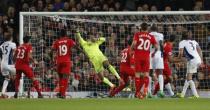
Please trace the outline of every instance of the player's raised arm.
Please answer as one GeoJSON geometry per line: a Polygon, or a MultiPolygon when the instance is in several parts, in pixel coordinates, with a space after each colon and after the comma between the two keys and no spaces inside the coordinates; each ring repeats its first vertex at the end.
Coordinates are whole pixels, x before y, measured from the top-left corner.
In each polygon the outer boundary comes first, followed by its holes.
{"type": "Polygon", "coordinates": [[[80,30],[76,30],[76,34],[75,32],[76,36],[76,40],[82,45],[86,42],[82,37],[79,31],[80,30]]]}
{"type": "Polygon", "coordinates": [[[138,38],[137,34],[135,34],[133,40],[132,44],[131,45],[131,52],[130,52],[131,54],[134,50],[136,46],[138,38]]]}
{"type": "Polygon", "coordinates": [[[183,48],[181,41],[179,44],[179,49],[178,58],[182,58],[184,50],[184,46],[183,48]]]}
{"type": "Polygon", "coordinates": [[[99,45],[106,41],[106,40],[103,36],[102,32],[99,32],[99,37],[97,42],[99,45]]]}

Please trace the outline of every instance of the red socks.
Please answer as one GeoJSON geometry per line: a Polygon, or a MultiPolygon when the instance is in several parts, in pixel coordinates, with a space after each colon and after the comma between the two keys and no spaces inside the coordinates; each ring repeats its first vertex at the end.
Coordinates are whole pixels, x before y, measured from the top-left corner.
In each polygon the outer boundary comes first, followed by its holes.
{"type": "Polygon", "coordinates": [[[19,90],[19,86],[20,82],[21,74],[16,74],[15,83],[15,92],[18,92],[19,90]]]}
{"type": "Polygon", "coordinates": [[[67,95],[65,94],[68,84],[68,78],[60,78],[59,84],[60,88],[60,92],[62,96],[63,96],[67,95]]]}
{"type": "Polygon", "coordinates": [[[135,94],[136,96],[139,92],[140,94],[140,90],[144,84],[144,82],[143,78],[137,78],[136,76],[135,80],[135,84],[136,90],[135,94]]]}
{"type": "Polygon", "coordinates": [[[149,82],[149,78],[150,77],[146,76],[144,78],[144,85],[145,83],[144,88],[144,93],[147,94],[148,90],[149,82]]]}
{"type": "Polygon", "coordinates": [[[39,84],[40,83],[36,80],[34,80],[33,83],[34,88],[35,88],[38,93],[38,95],[41,95],[41,90],[39,84]]]}
{"type": "Polygon", "coordinates": [[[120,84],[120,86],[119,86],[115,89],[114,90],[110,95],[113,96],[119,92],[122,91],[123,88],[124,90],[126,82],[125,84],[120,84]]]}
{"type": "Polygon", "coordinates": [[[140,91],[140,78],[135,77],[135,84],[136,90],[135,95],[137,95],[140,91]]]}

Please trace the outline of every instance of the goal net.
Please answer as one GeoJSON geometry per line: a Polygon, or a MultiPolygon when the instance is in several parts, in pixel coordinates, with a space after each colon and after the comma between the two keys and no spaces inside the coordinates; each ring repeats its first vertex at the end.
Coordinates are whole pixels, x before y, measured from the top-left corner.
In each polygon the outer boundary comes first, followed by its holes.
{"type": "MultiPolygon", "coordinates": [[[[120,51],[126,47],[129,39],[132,39],[135,32],[139,31],[139,26],[142,22],[146,22],[150,24],[157,24],[158,32],[163,33],[164,35],[164,39],[168,39],[172,35],[176,35],[176,40],[174,44],[174,56],[177,56],[179,42],[182,38],[182,33],[188,31],[192,33],[192,37],[199,43],[203,51],[204,61],[206,65],[204,69],[199,69],[198,73],[193,77],[196,82],[196,86],[199,91],[200,95],[206,96],[210,89],[210,48],[210,12],[197,12],[71,12],[21,12],[20,17],[20,44],[24,35],[31,35],[31,42],[33,46],[33,56],[39,63],[35,66],[33,68],[36,78],[41,82],[43,92],[54,93],[58,90],[58,76],[55,70],[54,64],[50,56],[50,52],[52,44],[57,38],[61,29],[66,29],[67,34],[70,38],[75,39],[74,30],[79,28],[83,38],[87,40],[90,34],[97,36],[102,32],[107,41],[100,46],[101,50],[108,59],[112,65],[114,65],[119,73],[120,51]]],[[[99,95],[99,93],[105,93],[109,91],[109,87],[102,83],[95,72],[92,65],[84,55],[83,53],[73,48],[72,53],[72,62],[71,76],[69,80],[69,87],[67,92],[69,92],[71,97],[77,97],[73,93],[88,93],[88,95],[93,96],[99,95]]],[[[186,65],[182,63],[178,63],[174,64],[171,64],[174,81],[173,86],[174,91],[179,92],[182,90],[186,74],[186,65]]],[[[31,83],[28,79],[24,77],[24,91],[35,91],[31,87],[31,83]]],[[[119,83],[114,76],[109,73],[109,71],[105,71],[104,75],[114,83],[117,85],[119,83]]],[[[132,79],[128,85],[129,89],[125,89],[126,93],[131,93],[135,90],[132,79]]],[[[191,94],[189,91],[187,94],[191,94]]]]}

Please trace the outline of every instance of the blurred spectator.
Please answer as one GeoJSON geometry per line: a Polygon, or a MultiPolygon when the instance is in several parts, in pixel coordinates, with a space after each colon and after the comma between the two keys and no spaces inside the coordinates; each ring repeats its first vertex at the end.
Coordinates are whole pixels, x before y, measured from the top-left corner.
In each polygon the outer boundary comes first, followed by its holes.
{"type": "Polygon", "coordinates": [[[115,59],[117,57],[118,53],[118,49],[116,45],[115,47],[115,39],[114,38],[110,38],[109,40],[108,38],[108,45],[105,50],[105,56],[106,54],[107,58],[108,56],[110,61],[115,59]],[[114,59],[112,59],[113,57],[114,59]]]}
{"type": "Polygon", "coordinates": [[[62,0],[55,0],[54,7],[54,11],[57,11],[64,8],[64,2],[63,4],[62,0]]]}
{"type": "Polygon", "coordinates": [[[158,11],[156,6],[154,5],[152,5],[150,10],[153,11],[158,11]]]}
{"type": "Polygon", "coordinates": [[[37,11],[43,11],[44,9],[44,4],[42,0],[38,0],[37,3],[37,9],[36,7],[37,11]]]}
{"type": "Polygon", "coordinates": [[[22,5],[22,9],[20,10],[25,11],[29,11],[29,7],[28,3],[23,3],[22,5]]]}
{"type": "Polygon", "coordinates": [[[166,6],[165,9],[165,11],[172,11],[172,10],[170,6],[166,6]]]}
{"type": "Polygon", "coordinates": [[[69,3],[67,2],[65,2],[64,5],[63,11],[70,11],[69,3]]]}
{"type": "Polygon", "coordinates": [[[143,10],[144,11],[149,11],[149,8],[148,4],[145,4],[142,6],[143,10]]]}

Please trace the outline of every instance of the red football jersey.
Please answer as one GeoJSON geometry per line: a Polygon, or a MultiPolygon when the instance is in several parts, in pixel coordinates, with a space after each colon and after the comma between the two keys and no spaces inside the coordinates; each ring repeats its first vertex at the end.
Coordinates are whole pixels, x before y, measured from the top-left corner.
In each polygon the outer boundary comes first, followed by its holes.
{"type": "Polygon", "coordinates": [[[130,54],[131,50],[130,47],[128,47],[124,49],[121,51],[121,61],[120,66],[128,66],[128,67],[132,65],[133,63],[134,65],[134,55],[131,56],[130,54]]]}
{"type": "Polygon", "coordinates": [[[149,58],[150,52],[150,48],[151,44],[154,45],[157,43],[153,35],[152,35],[147,32],[138,32],[136,33],[135,33],[134,37],[134,41],[138,42],[137,43],[135,48],[134,46],[135,54],[136,58],[141,59],[141,58],[146,59],[144,58],[149,58]]]}
{"type": "Polygon", "coordinates": [[[73,40],[66,37],[63,37],[59,39],[54,42],[52,47],[55,51],[56,49],[56,59],[57,63],[64,62],[70,62],[71,60],[71,49],[75,44],[75,42],[73,40]]]}
{"type": "Polygon", "coordinates": [[[168,60],[169,56],[173,55],[172,54],[172,48],[173,48],[171,44],[166,42],[164,45],[164,50],[163,55],[164,63],[168,63],[168,60]]]}
{"type": "Polygon", "coordinates": [[[15,55],[16,57],[16,61],[15,65],[18,66],[23,65],[26,64],[24,65],[29,65],[30,60],[29,57],[29,53],[33,52],[32,51],[32,46],[29,44],[23,44],[19,46],[16,50],[15,55]]]}

